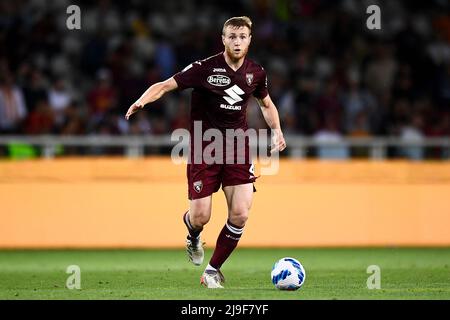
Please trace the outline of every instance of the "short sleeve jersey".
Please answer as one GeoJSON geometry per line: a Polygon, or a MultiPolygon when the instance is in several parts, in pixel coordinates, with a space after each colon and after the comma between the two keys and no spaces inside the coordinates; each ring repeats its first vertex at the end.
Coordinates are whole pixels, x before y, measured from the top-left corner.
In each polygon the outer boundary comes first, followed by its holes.
{"type": "Polygon", "coordinates": [[[268,94],[267,85],[267,78],[265,70],[258,64],[249,59],[245,59],[241,67],[236,71],[230,68],[226,62],[222,52],[206,59],[197,61],[189,65],[182,71],[174,75],[174,78],[177,83],[180,90],[189,88],[193,88],[191,102],[191,129],[193,126],[194,121],[202,121],[202,129],[216,128],[221,130],[230,129],[247,129],[246,109],[251,96],[261,99],[265,98],[268,94]]]}

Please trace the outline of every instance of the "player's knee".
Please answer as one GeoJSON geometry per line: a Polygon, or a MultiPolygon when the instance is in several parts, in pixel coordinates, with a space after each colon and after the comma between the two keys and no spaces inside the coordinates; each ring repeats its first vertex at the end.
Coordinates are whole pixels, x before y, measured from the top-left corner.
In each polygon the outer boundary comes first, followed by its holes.
{"type": "Polygon", "coordinates": [[[234,208],[233,208],[230,213],[230,219],[231,223],[240,227],[243,227],[246,223],[248,219],[249,211],[247,208],[243,208],[238,207],[234,208]]]}
{"type": "Polygon", "coordinates": [[[210,214],[208,210],[204,209],[202,210],[197,210],[190,212],[190,216],[192,226],[198,228],[202,227],[208,223],[210,218],[210,214]]]}
{"type": "Polygon", "coordinates": [[[195,200],[190,203],[190,211],[189,209],[190,221],[191,223],[194,228],[201,228],[206,224],[208,223],[211,215],[211,203],[207,201],[199,200],[195,200]]]}

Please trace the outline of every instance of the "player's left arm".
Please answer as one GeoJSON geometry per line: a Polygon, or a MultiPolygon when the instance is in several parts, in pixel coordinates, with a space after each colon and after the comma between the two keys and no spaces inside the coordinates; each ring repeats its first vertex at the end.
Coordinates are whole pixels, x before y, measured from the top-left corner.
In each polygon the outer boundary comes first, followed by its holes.
{"type": "Polygon", "coordinates": [[[279,116],[277,109],[268,93],[264,98],[260,99],[261,98],[256,98],[257,101],[260,107],[265,120],[267,124],[272,130],[274,134],[272,138],[272,144],[271,153],[277,151],[282,152],[286,147],[286,143],[282,132],[280,123],[279,116]]]}

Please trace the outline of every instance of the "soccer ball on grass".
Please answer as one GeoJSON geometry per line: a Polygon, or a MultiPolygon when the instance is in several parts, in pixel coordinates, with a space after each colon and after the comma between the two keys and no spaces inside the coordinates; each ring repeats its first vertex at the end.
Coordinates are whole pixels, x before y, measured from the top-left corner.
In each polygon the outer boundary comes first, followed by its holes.
{"type": "Polygon", "coordinates": [[[305,270],[301,263],[297,260],[293,258],[289,257],[284,257],[276,262],[272,268],[271,277],[273,283],[277,289],[284,290],[298,290],[303,284],[305,280],[306,276],[305,270]]]}

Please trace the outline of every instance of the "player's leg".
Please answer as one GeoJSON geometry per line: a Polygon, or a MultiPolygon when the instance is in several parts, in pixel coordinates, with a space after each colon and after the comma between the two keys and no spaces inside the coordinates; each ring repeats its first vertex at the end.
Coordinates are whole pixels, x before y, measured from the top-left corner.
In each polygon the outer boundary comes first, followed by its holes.
{"type": "Polygon", "coordinates": [[[200,238],[200,234],[204,226],[209,222],[211,215],[212,197],[211,195],[206,197],[198,199],[194,199],[190,201],[190,206],[188,211],[183,215],[183,220],[188,230],[188,235],[186,241],[186,246],[189,260],[196,265],[202,265],[204,257],[204,253],[203,244],[200,238]]]}
{"type": "Polygon", "coordinates": [[[184,215],[184,222],[186,226],[191,237],[197,238],[205,225],[209,222],[211,215],[212,197],[211,195],[200,199],[196,199],[190,200],[190,204],[189,209],[184,215]]]}
{"type": "Polygon", "coordinates": [[[204,256],[203,244],[200,238],[200,234],[205,224],[209,221],[211,214],[212,194],[219,190],[221,181],[220,178],[221,167],[218,165],[194,164],[188,164],[187,168],[188,188],[188,197],[190,201],[190,208],[185,214],[183,220],[189,232],[186,243],[188,258],[196,265],[202,264],[204,256]]]}
{"type": "Polygon", "coordinates": [[[221,267],[236,247],[240,239],[251,208],[254,190],[253,183],[230,186],[223,187],[228,206],[228,219],[220,233],[217,240],[215,249],[211,259],[202,277],[201,283],[209,287],[221,287],[218,283],[220,284],[224,282],[224,277],[220,270],[221,267]]]}
{"type": "Polygon", "coordinates": [[[237,245],[243,232],[244,227],[247,220],[252,203],[253,197],[253,184],[251,183],[232,186],[227,186],[223,188],[227,202],[228,208],[228,219],[217,239],[216,247],[210,262],[210,266],[216,269],[219,269],[232,252],[237,245]]]}

